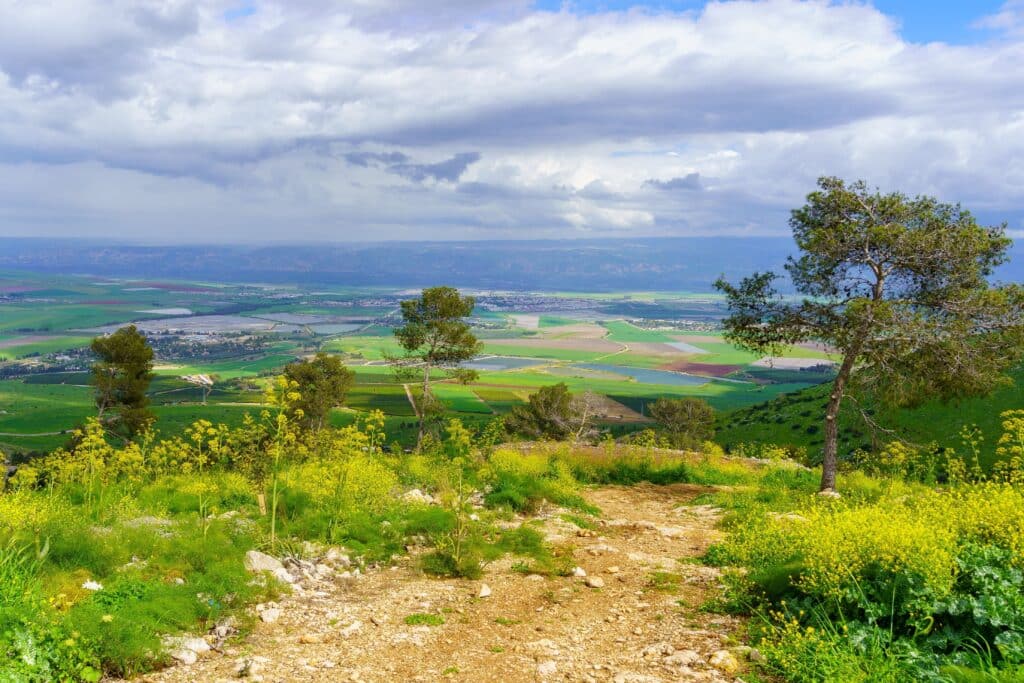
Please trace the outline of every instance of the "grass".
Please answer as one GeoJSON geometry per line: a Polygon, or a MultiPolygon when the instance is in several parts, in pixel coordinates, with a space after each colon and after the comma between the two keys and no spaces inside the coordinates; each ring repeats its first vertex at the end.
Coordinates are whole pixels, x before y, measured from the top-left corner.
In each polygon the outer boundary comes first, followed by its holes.
{"type": "Polygon", "coordinates": [[[413,626],[442,626],[446,621],[444,617],[438,614],[422,613],[415,613],[405,616],[404,623],[413,626]]]}
{"type": "Polygon", "coordinates": [[[597,352],[578,349],[570,349],[520,345],[504,345],[485,342],[484,352],[488,354],[568,361],[593,361],[607,355],[608,352],[602,351],[597,352]]]}
{"type": "Polygon", "coordinates": [[[625,321],[605,321],[600,324],[608,330],[607,340],[618,342],[647,342],[660,343],[675,341],[669,335],[661,331],[644,329],[625,321]]]}
{"type": "Polygon", "coordinates": [[[294,361],[296,357],[290,354],[273,354],[250,359],[240,359],[200,364],[176,364],[162,367],[158,366],[155,371],[156,375],[177,376],[199,374],[216,374],[223,380],[242,378],[251,378],[277,370],[294,361]]]}
{"type": "Polygon", "coordinates": [[[0,361],[16,359],[81,348],[88,346],[93,337],[75,336],[58,336],[35,340],[29,340],[22,344],[17,344],[18,337],[7,341],[12,345],[0,348],[0,361]]]}
{"type": "MultiPolygon", "coordinates": [[[[926,444],[934,441],[941,447],[962,449],[960,431],[964,426],[978,425],[988,446],[993,446],[1001,433],[1000,412],[1024,406],[1024,369],[1013,373],[1013,382],[1008,386],[998,388],[989,396],[945,404],[933,401],[915,409],[901,409],[875,412],[873,419],[903,438],[915,443],[926,444]]],[[[819,450],[823,442],[822,423],[829,385],[821,385],[778,397],[770,401],[730,412],[720,416],[716,440],[728,447],[735,447],[742,443],[764,442],[806,448],[811,454],[819,450]]],[[[872,431],[863,421],[852,404],[847,404],[840,416],[840,452],[845,455],[858,448],[873,450],[872,431]]],[[[990,465],[994,456],[994,448],[987,448],[984,465],[990,465]]],[[[893,438],[883,433],[878,435],[878,441],[882,443],[893,438]]]]}

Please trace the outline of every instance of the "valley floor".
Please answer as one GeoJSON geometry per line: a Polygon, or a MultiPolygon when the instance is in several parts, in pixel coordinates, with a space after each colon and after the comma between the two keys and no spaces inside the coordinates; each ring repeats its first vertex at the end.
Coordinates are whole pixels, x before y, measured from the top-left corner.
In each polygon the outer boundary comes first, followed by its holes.
{"type": "Polygon", "coordinates": [[[250,636],[206,654],[193,664],[176,666],[141,678],[149,683],[205,682],[239,680],[239,669],[247,667],[252,681],[502,681],[613,681],[617,683],[656,683],[660,681],[733,681],[743,658],[734,647],[740,623],[734,618],[705,612],[699,608],[719,590],[719,572],[696,561],[716,539],[719,510],[691,502],[708,487],[642,485],[591,489],[585,497],[602,511],[594,529],[582,529],[563,518],[558,509],[548,509],[523,523],[540,524],[551,542],[572,545],[574,560],[587,576],[545,577],[514,572],[512,558],[490,565],[481,581],[442,580],[426,577],[408,561],[399,567],[371,570],[355,579],[326,581],[286,597],[280,603],[281,616],[272,623],[259,622],[250,636]],[[407,624],[409,615],[430,615],[434,624],[407,624]]]}

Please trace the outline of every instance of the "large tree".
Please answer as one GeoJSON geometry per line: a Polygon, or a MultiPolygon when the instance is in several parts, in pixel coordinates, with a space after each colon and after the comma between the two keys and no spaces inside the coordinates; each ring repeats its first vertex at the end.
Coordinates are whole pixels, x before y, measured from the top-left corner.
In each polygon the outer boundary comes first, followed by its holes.
{"type": "Polygon", "coordinates": [[[399,363],[415,362],[422,372],[421,394],[417,408],[419,423],[418,443],[422,443],[428,417],[437,412],[438,405],[431,392],[431,372],[436,369],[453,370],[460,381],[470,381],[473,375],[459,368],[460,364],[478,355],[483,347],[472,332],[466,320],[471,314],[475,305],[475,299],[470,296],[461,296],[457,289],[450,287],[436,287],[423,290],[419,298],[401,302],[401,308],[404,324],[393,332],[407,355],[402,359],[392,359],[399,363]]]}
{"type": "Polygon", "coordinates": [[[314,358],[289,364],[284,368],[284,373],[287,378],[297,383],[297,390],[301,398],[295,402],[293,408],[302,410],[301,424],[307,429],[320,430],[331,409],[343,404],[355,380],[355,373],[344,365],[336,355],[320,352],[314,358]]]}
{"type": "Polygon", "coordinates": [[[99,419],[109,431],[130,438],[145,430],[155,418],[149,407],[148,389],[153,375],[153,351],[146,339],[134,325],[128,325],[109,335],[94,338],[91,343],[91,349],[98,359],[91,368],[99,419]]]}
{"type": "Polygon", "coordinates": [[[790,222],[799,255],[789,258],[785,268],[802,301],[781,297],[773,273],[756,273],[734,286],[720,278],[715,286],[727,296],[730,314],[724,323],[728,340],[756,352],[776,354],[788,343],[820,341],[835,349],[839,362],[825,412],[821,490],[834,490],[837,465],[838,418],[844,399],[852,396],[890,406],[912,406],[933,398],[944,400],[985,394],[1008,380],[1005,372],[1019,364],[1024,353],[1024,293],[1019,285],[996,286],[990,283],[994,268],[1005,261],[1011,241],[1005,236],[1005,226],[982,227],[966,209],[927,197],[873,191],[862,181],[848,184],[838,178],[821,178],[804,206],[792,212],[790,222]]]}

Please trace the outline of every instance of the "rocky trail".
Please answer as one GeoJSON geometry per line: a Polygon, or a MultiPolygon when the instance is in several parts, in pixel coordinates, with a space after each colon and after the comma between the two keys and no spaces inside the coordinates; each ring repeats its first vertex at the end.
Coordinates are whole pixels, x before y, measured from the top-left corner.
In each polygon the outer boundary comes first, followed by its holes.
{"type": "Polygon", "coordinates": [[[512,570],[513,557],[488,566],[482,581],[432,579],[420,573],[412,562],[352,577],[343,571],[283,598],[280,603],[260,606],[256,629],[240,642],[228,641],[209,652],[199,643],[197,661],[178,665],[142,678],[153,683],[231,681],[471,681],[612,681],[616,683],[656,683],[660,681],[736,681],[746,656],[758,654],[734,645],[739,623],[734,618],[702,612],[699,607],[719,589],[719,571],[694,562],[717,537],[718,509],[690,503],[705,487],[641,485],[592,489],[585,496],[603,512],[595,529],[580,529],[551,508],[536,516],[552,543],[571,543],[578,570],[572,577],[525,575],[512,570]],[[424,623],[406,623],[410,615],[433,615],[424,623]]]}

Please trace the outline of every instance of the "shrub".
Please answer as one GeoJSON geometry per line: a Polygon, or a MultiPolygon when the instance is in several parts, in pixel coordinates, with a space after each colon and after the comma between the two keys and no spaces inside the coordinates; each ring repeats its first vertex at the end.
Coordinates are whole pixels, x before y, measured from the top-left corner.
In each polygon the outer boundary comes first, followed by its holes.
{"type": "Polygon", "coordinates": [[[853,478],[850,500],[832,502],[808,497],[797,513],[782,514],[753,509],[735,526],[728,540],[710,553],[715,561],[748,567],[747,574],[731,576],[733,604],[746,602],[778,615],[776,628],[768,630],[768,644],[775,666],[792,680],[901,680],[897,674],[912,662],[919,676],[935,676],[940,658],[967,665],[974,661],[979,644],[1000,667],[1024,663],[1024,499],[1024,493],[1012,485],[990,483],[938,491],[897,484],[868,486],[866,477],[853,478]],[[830,678],[800,677],[800,669],[819,673],[848,660],[853,672],[830,678]],[[843,624],[858,636],[821,632],[827,623],[843,624]],[[875,658],[889,673],[871,673],[864,658],[875,658]],[[809,663],[807,658],[830,657],[829,663],[809,663]],[[873,647],[885,654],[881,658],[871,654],[873,647]]]}

